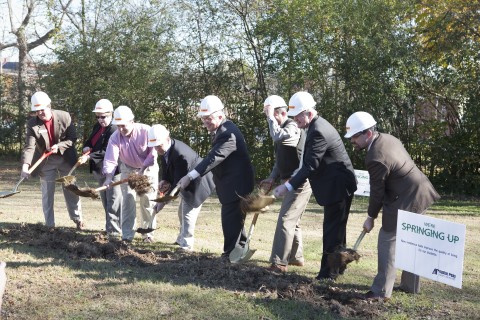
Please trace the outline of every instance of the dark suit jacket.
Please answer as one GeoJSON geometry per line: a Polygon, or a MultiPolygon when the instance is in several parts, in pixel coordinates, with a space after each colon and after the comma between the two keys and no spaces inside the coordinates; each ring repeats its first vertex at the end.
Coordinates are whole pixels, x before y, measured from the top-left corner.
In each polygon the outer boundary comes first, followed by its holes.
{"type": "MultiPolygon", "coordinates": [[[[164,156],[160,156],[162,171],[162,180],[168,181],[172,186],[176,186],[179,180],[183,177],[202,161],[202,158],[186,144],[179,140],[171,139],[172,144],[167,153],[168,161],[167,163],[164,156]]],[[[203,176],[192,181],[186,189],[180,191],[183,199],[186,203],[193,207],[197,207],[201,205],[212,192],[215,188],[212,176],[210,172],[203,176]]]]}
{"type": "Polygon", "coordinates": [[[310,182],[313,193],[318,204],[325,206],[335,203],[344,199],[347,195],[351,195],[357,188],[354,170],[341,138],[336,129],[327,121],[318,115],[312,121],[309,125],[305,142],[302,166],[298,172],[288,182],[296,189],[308,179],[310,182]]]}
{"type": "Polygon", "coordinates": [[[368,215],[374,218],[378,216],[380,209],[383,208],[382,223],[384,230],[390,232],[396,230],[398,209],[418,213],[425,211],[432,203],[440,197],[426,176],[418,169],[408,153],[403,146],[400,140],[388,134],[380,133],[371,146],[366,155],[365,163],[370,176],[370,194],[368,211],[368,215]]]}
{"type": "MultiPolygon", "coordinates": [[[[52,110],[53,114],[55,142],[56,141],[59,148],[59,154],[63,155],[66,161],[73,166],[77,160],[77,154],[74,146],[77,139],[75,127],[68,112],[57,110],[52,110]]],[[[51,148],[46,127],[42,121],[36,116],[27,121],[26,144],[22,152],[22,163],[26,163],[33,165],[47,149],[51,148]]],[[[34,174],[43,167],[44,161],[34,172],[34,174]]]]}
{"type": "MultiPolygon", "coordinates": [[[[97,141],[94,147],[91,142],[94,135],[99,131],[101,127],[98,121],[94,126],[91,134],[84,144],[83,148],[88,146],[92,149],[90,155],[90,159],[89,163],[90,167],[90,172],[96,171],[98,173],[102,174],[103,162],[104,158],[109,139],[112,134],[116,131],[117,127],[116,125],[111,124],[105,128],[105,131],[97,141]]],[[[119,167],[118,165],[116,170],[115,175],[119,173],[119,167]]]]}
{"type": "Polygon", "coordinates": [[[204,175],[210,171],[212,171],[217,193],[219,200],[222,204],[230,203],[236,201],[252,192],[254,187],[254,171],[247,149],[246,143],[242,134],[236,125],[231,120],[226,120],[220,126],[216,132],[212,142],[212,148],[207,155],[194,169],[201,174],[199,175],[204,175]]]}

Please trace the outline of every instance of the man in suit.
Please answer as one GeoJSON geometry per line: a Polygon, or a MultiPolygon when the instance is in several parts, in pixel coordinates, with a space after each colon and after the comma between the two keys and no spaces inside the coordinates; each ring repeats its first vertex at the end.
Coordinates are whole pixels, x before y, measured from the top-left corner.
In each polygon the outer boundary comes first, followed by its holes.
{"type": "Polygon", "coordinates": [[[318,115],[314,108],[316,103],[311,95],[306,92],[297,92],[290,98],[288,115],[293,116],[299,128],[307,130],[307,134],[304,149],[302,164],[299,170],[290,180],[279,186],[274,191],[274,196],[279,197],[284,195],[289,191],[295,190],[308,179],[317,203],[324,207],[323,238],[323,252],[320,270],[316,279],[320,280],[327,279],[335,280],[338,275],[337,270],[330,270],[327,261],[328,255],[334,252],[337,248],[346,246],[346,227],[354,191],[356,190],[356,180],[351,162],[340,136],[336,129],[327,121],[318,115]]]}
{"type": "MultiPolygon", "coordinates": [[[[51,151],[53,153],[37,167],[32,174],[38,174],[40,178],[42,197],[42,205],[46,226],[50,228],[55,228],[54,211],[54,205],[55,181],[59,174],[63,176],[67,175],[70,170],[77,160],[75,145],[77,139],[75,127],[68,112],[51,109],[51,100],[45,92],[38,91],[31,98],[31,110],[35,112],[36,116],[27,121],[26,144],[22,153],[22,170],[21,175],[24,179],[29,177],[29,167],[34,163],[47,151],[51,151]]],[[[74,221],[78,230],[82,230],[85,226],[82,220],[81,203],[79,196],[66,189],[62,186],[65,200],[70,219],[74,221]]]]}
{"type": "MultiPolygon", "coordinates": [[[[271,95],[264,101],[264,112],[266,116],[270,134],[274,142],[275,156],[275,164],[269,177],[260,183],[261,186],[266,186],[271,189],[275,180],[280,179],[283,183],[287,181],[298,168],[305,140],[305,134],[301,128],[300,130],[294,120],[287,118],[288,107],[283,98],[277,95],[271,95]]],[[[278,217],[272,248],[270,260],[271,264],[268,270],[276,272],[286,272],[289,265],[300,266],[304,266],[303,245],[302,233],[300,225],[300,221],[312,193],[309,182],[305,181],[306,182],[294,191],[287,193],[283,200],[278,217]]]]}
{"type": "Polygon", "coordinates": [[[213,137],[211,149],[203,160],[192,170],[179,181],[180,188],[185,189],[194,180],[212,171],[217,194],[221,205],[222,228],[224,237],[223,257],[228,257],[238,241],[239,245],[244,245],[246,240],[244,228],[244,215],[240,206],[240,197],[244,197],[253,191],[254,185],[254,170],[247,149],[246,143],[242,134],[236,125],[231,121],[227,119],[223,111],[224,105],[218,97],[210,95],[201,100],[200,110],[197,115],[202,120],[203,124],[213,137]]]}
{"type": "MultiPolygon", "coordinates": [[[[376,122],[372,116],[365,112],[356,112],[347,119],[345,138],[349,138],[356,151],[367,149],[365,162],[370,178],[370,196],[368,210],[368,215],[362,227],[369,233],[374,227],[374,220],[378,217],[379,211],[383,210],[382,221],[382,226],[379,232],[378,241],[378,271],[370,290],[365,294],[366,299],[377,298],[390,299],[396,278],[395,259],[395,251],[397,216],[399,209],[417,213],[422,213],[436,200],[440,197],[426,176],[418,169],[408,153],[402,145],[401,141],[391,135],[377,132],[376,127],[376,122]]],[[[418,294],[420,287],[419,277],[403,270],[399,290],[418,294]]]]}
{"type": "MultiPolygon", "coordinates": [[[[109,100],[103,98],[97,102],[93,111],[97,120],[93,128],[90,136],[85,142],[83,148],[83,154],[80,158],[81,164],[89,161],[90,171],[97,181],[99,186],[103,185],[107,177],[102,174],[103,164],[105,154],[110,136],[116,131],[117,126],[112,124],[113,106],[109,100]]],[[[114,239],[118,238],[121,233],[121,227],[120,223],[122,204],[122,195],[120,186],[114,186],[100,193],[101,198],[106,220],[105,229],[109,238],[114,239]]],[[[117,166],[112,182],[120,181],[120,174],[117,166]]]]}
{"type": "MultiPolygon", "coordinates": [[[[161,192],[165,193],[172,189],[171,187],[177,185],[180,179],[201,162],[202,158],[198,154],[182,141],[170,138],[170,132],[163,125],[157,124],[151,127],[148,134],[148,146],[155,148],[160,157],[161,162],[162,174],[158,189],[161,192]]],[[[215,188],[211,172],[197,179],[186,188],[179,191],[181,198],[178,209],[178,216],[180,225],[180,229],[175,243],[179,245],[182,250],[188,251],[192,251],[194,246],[194,233],[196,221],[203,203],[215,188]]],[[[163,205],[158,205],[157,210],[163,208],[163,205]]]]}

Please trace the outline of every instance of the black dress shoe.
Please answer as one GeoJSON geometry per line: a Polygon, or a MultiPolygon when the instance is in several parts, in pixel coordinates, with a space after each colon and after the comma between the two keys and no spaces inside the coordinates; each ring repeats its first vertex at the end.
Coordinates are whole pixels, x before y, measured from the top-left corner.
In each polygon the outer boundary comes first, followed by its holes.
{"type": "Polygon", "coordinates": [[[395,286],[393,289],[393,291],[407,293],[412,293],[410,292],[401,286],[395,286]]]}

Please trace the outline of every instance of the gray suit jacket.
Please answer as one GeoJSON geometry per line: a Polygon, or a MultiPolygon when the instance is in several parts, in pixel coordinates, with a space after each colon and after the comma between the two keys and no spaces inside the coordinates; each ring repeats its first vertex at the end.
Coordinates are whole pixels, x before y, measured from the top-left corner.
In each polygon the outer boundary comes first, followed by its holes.
{"type": "MultiPolygon", "coordinates": [[[[66,161],[73,166],[77,160],[77,154],[74,146],[77,139],[75,127],[68,112],[57,110],[52,110],[53,114],[55,140],[59,148],[59,154],[63,155],[66,161]]],[[[41,120],[36,116],[28,120],[27,124],[26,139],[26,143],[22,153],[22,163],[27,163],[31,165],[37,161],[43,153],[51,147],[49,141],[47,130],[42,120],[41,120]]],[[[34,172],[34,174],[43,167],[43,162],[34,172]]]]}
{"type": "Polygon", "coordinates": [[[254,185],[254,171],[247,149],[246,143],[242,134],[236,125],[231,120],[225,120],[217,130],[212,142],[212,148],[207,155],[194,169],[202,176],[212,171],[218,197],[221,204],[225,204],[241,200],[239,196],[244,197],[253,191],[254,185]]]}
{"type": "MultiPolygon", "coordinates": [[[[187,145],[180,140],[172,139],[172,144],[167,153],[167,162],[164,156],[160,156],[162,168],[162,180],[168,181],[172,186],[176,186],[179,180],[183,177],[197,165],[201,162],[202,158],[193,150],[187,145]]],[[[203,176],[192,181],[186,189],[180,191],[183,199],[186,203],[195,208],[201,205],[212,192],[215,188],[213,181],[212,174],[209,172],[203,176]]]]}
{"type": "Polygon", "coordinates": [[[352,195],[357,188],[354,170],[342,140],[337,130],[327,121],[318,115],[312,121],[309,126],[305,141],[302,165],[300,169],[288,182],[296,189],[308,179],[317,203],[323,206],[327,206],[340,201],[348,195],[352,195]]]}
{"type": "Polygon", "coordinates": [[[429,180],[417,167],[404,147],[400,140],[388,134],[380,133],[371,146],[366,155],[365,163],[370,176],[370,194],[368,211],[368,215],[374,218],[378,216],[380,210],[383,208],[382,223],[384,230],[390,232],[396,230],[398,212],[399,208],[410,212],[421,213],[427,209],[432,203],[440,197],[429,180]]]}

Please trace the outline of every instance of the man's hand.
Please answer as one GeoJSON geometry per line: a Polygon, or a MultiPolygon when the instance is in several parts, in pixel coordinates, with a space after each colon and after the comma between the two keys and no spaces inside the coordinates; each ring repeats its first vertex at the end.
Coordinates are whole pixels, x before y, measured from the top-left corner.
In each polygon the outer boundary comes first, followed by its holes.
{"type": "Polygon", "coordinates": [[[274,183],[274,179],[272,178],[268,178],[263,180],[260,182],[260,188],[262,192],[267,193],[272,189],[274,183]]]}
{"type": "Polygon", "coordinates": [[[58,152],[59,148],[57,144],[56,144],[52,146],[51,145],[50,151],[54,154],[56,154],[58,152]]]}
{"type": "Polygon", "coordinates": [[[165,193],[171,188],[171,184],[167,181],[165,180],[161,180],[158,185],[158,191],[161,192],[165,193]]]}
{"type": "Polygon", "coordinates": [[[264,111],[265,115],[269,118],[274,118],[274,110],[273,106],[269,105],[265,105],[267,106],[264,106],[264,111]]]}
{"type": "Polygon", "coordinates": [[[90,157],[88,156],[90,155],[81,155],[83,156],[79,157],[78,162],[81,164],[83,164],[87,162],[90,157]]]}
{"type": "Polygon", "coordinates": [[[273,193],[276,198],[279,198],[284,196],[288,191],[287,187],[283,184],[274,189],[273,193]]]}
{"type": "Polygon", "coordinates": [[[103,184],[104,186],[108,186],[112,183],[113,179],[113,175],[109,174],[108,175],[107,173],[106,178],[103,184]]]}
{"type": "Polygon", "coordinates": [[[29,164],[23,164],[22,167],[21,174],[21,178],[28,179],[30,175],[29,170],[29,164]]]}
{"type": "Polygon", "coordinates": [[[180,179],[177,185],[179,185],[182,190],[185,190],[188,186],[190,184],[191,180],[190,175],[189,177],[188,174],[186,175],[180,179]]]}
{"type": "Polygon", "coordinates": [[[368,233],[373,229],[374,225],[374,218],[368,216],[365,221],[363,225],[363,229],[368,233]]]}

